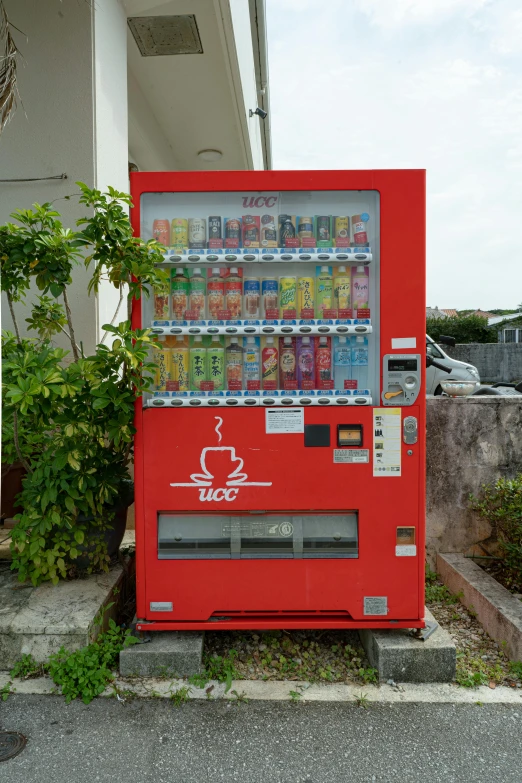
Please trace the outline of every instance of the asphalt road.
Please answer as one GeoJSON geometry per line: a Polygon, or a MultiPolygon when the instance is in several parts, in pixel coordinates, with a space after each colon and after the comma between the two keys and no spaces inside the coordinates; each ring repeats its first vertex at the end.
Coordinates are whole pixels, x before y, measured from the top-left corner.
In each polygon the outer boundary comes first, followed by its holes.
{"type": "Polygon", "coordinates": [[[246,783],[337,783],[373,781],[448,783],[522,783],[522,709],[517,705],[373,704],[366,709],[349,704],[251,702],[247,704],[228,704],[224,702],[191,702],[177,707],[165,700],[136,700],[124,704],[101,698],[87,706],[75,701],[67,707],[61,697],[12,695],[6,702],[0,702],[0,729],[20,731],[29,738],[26,748],[19,756],[0,764],[0,783],[193,783],[237,780],[246,783]]]}

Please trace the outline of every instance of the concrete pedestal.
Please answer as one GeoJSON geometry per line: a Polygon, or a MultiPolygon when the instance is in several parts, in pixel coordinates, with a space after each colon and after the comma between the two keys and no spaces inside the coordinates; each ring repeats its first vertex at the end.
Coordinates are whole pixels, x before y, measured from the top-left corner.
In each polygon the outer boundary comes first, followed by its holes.
{"type": "Polygon", "coordinates": [[[133,645],[123,650],[120,654],[120,675],[127,677],[137,676],[144,677],[185,677],[201,672],[203,643],[204,634],[197,632],[162,632],[152,632],[150,641],[133,645]]]}
{"type": "MultiPolygon", "coordinates": [[[[414,638],[407,629],[387,630],[360,630],[359,635],[371,666],[377,669],[380,683],[390,680],[400,683],[419,683],[450,682],[455,678],[456,664],[456,648],[448,632],[440,627],[425,641],[414,638]]],[[[435,621],[430,612],[426,608],[426,620],[435,621]]]]}

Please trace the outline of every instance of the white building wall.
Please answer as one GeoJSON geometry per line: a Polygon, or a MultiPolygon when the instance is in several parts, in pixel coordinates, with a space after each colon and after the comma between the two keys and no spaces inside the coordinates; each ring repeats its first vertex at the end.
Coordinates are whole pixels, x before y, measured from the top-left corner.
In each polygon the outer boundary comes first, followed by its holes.
{"type": "MultiPolygon", "coordinates": [[[[27,38],[15,31],[16,40],[23,56],[19,63],[19,89],[22,101],[13,119],[0,138],[0,178],[34,178],[67,173],[67,180],[52,180],[22,183],[0,183],[0,223],[8,222],[10,213],[18,208],[28,208],[35,202],[52,201],[61,213],[65,227],[75,228],[76,220],[87,212],[74,198],[69,201],[63,198],[78,192],[75,182],[80,181],[103,188],[109,183],[128,192],[126,81],[126,20],[118,0],[98,0],[94,3],[53,0],[3,0],[9,19],[27,38]]],[[[87,295],[88,272],[81,265],[74,270],[69,296],[77,339],[82,341],[86,353],[91,353],[97,340],[97,306],[95,298],[87,295]]],[[[101,320],[105,322],[114,294],[110,292],[100,298],[101,320]]],[[[7,305],[2,301],[2,328],[13,329],[7,305]]],[[[18,304],[16,311],[20,326],[24,327],[29,308],[18,304]]],[[[56,338],[57,343],[68,347],[66,339],[56,338]]]]}

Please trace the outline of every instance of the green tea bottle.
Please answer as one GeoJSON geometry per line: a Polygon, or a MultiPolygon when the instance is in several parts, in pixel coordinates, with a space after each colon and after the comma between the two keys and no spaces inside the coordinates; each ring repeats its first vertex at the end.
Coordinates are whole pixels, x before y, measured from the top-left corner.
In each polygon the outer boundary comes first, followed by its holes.
{"type": "Polygon", "coordinates": [[[211,343],[207,350],[207,370],[208,380],[214,382],[214,391],[220,391],[224,389],[225,375],[225,350],[218,335],[213,335],[211,343]]]}
{"type": "Polygon", "coordinates": [[[202,382],[207,380],[207,350],[202,343],[202,336],[195,336],[193,344],[190,350],[190,370],[191,388],[194,390],[199,390],[202,382]]]}

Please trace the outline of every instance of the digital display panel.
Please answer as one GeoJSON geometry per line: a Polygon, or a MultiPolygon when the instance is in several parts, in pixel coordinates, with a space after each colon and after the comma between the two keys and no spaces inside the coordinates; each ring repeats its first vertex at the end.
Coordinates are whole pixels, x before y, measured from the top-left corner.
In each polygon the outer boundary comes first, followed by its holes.
{"type": "Polygon", "coordinates": [[[389,359],[388,362],[388,371],[399,371],[403,372],[410,371],[417,372],[417,359],[389,359]]]}

